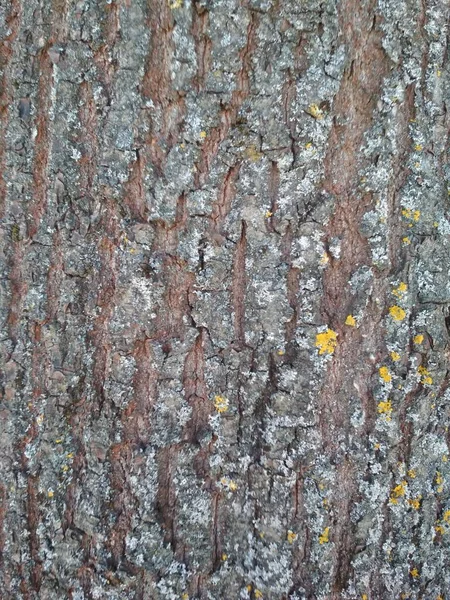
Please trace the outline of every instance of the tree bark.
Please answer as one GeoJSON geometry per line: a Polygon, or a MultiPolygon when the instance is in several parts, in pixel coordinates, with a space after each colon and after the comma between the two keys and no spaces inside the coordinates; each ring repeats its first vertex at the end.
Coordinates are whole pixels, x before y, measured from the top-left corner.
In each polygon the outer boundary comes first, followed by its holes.
{"type": "Polygon", "coordinates": [[[0,7],[0,124],[1,310],[0,571],[2,599],[267,599],[443,599],[450,588],[449,335],[450,327],[449,4],[444,0],[139,0],[11,0],[0,7]]]}

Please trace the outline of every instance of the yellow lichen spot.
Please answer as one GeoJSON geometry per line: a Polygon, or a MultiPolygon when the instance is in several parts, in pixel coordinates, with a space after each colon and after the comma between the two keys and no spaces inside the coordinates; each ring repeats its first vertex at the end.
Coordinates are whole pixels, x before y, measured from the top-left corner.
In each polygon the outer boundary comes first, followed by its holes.
{"type": "Polygon", "coordinates": [[[381,379],[386,383],[387,383],[391,382],[392,378],[392,377],[387,367],[384,366],[379,368],[379,374],[381,379]]]}
{"type": "Polygon", "coordinates": [[[447,455],[443,455],[442,460],[445,464],[446,463],[448,462],[448,457],[447,455]]]}
{"type": "Polygon", "coordinates": [[[321,535],[319,537],[319,544],[323,545],[324,544],[329,542],[329,532],[330,528],[328,527],[326,527],[323,531],[321,535]]]}
{"type": "Polygon", "coordinates": [[[261,591],[257,589],[254,590],[254,595],[256,599],[260,599],[263,598],[263,595],[261,591]]]}
{"type": "Polygon", "coordinates": [[[391,492],[391,500],[393,499],[397,499],[404,496],[406,492],[407,484],[407,483],[404,479],[401,483],[394,487],[392,491],[391,492]]]}
{"type": "Polygon", "coordinates": [[[329,498],[324,498],[322,501],[322,505],[326,508],[327,508],[329,504],[328,499],[329,498]]]}
{"type": "Polygon", "coordinates": [[[404,245],[409,245],[411,242],[409,237],[406,236],[402,238],[402,241],[404,245]]]}
{"type": "Polygon", "coordinates": [[[398,286],[397,288],[393,289],[393,292],[392,292],[395,296],[399,298],[402,297],[407,290],[408,288],[407,284],[403,282],[401,282],[398,286]]]}
{"type": "Polygon", "coordinates": [[[298,535],[293,532],[294,531],[288,530],[287,537],[287,541],[291,544],[297,539],[298,535]]]}
{"type": "Polygon", "coordinates": [[[204,131],[202,131],[199,133],[199,137],[202,139],[205,139],[207,135],[206,131],[202,130],[204,131]]]}
{"type": "Polygon", "coordinates": [[[326,353],[332,355],[337,345],[337,333],[330,329],[328,329],[324,332],[318,333],[316,336],[316,340],[315,345],[319,350],[319,356],[326,353]]]}
{"type": "Polygon", "coordinates": [[[283,356],[285,353],[285,351],[281,349],[280,348],[277,352],[277,353],[279,356],[283,356]]]}
{"type": "Polygon", "coordinates": [[[222,561],[226,561],[228,558],[227,554],[225,553],[223,553],[221,557],[222,561]]]}
{"type": "Polygon", "coordinates": [[[374,448],[375,450],[379,450],[381,448],[381,444],[377,442],[376,444],[375,442],[374,448]]]}
{"type": "Polygon", "coordinates": [[[55,495],[54,494],[53,490],[49,489],[51,490],[48,490],[47,496],[50,498],[51,498],[55,495]]]}
{"type": "Polygon", "coordinates": [[[70,468],[66,465],[63,465],[62,470],[63,472],[67,472],[69,469],[70,468]]]}
{"type": "Polygon", "coordinates": [[[320,121],[323,117],[323,113],[320,109],[318,105],[314,104],[311,104],[308,109],[307,112],[314,118],[320,121]]]}
{"type": "Polygon", "coordinates": [[[407,474],[408,476],[409,477],[413,479],[416,478],[416,471],[414,469],[410,469],[407,474]]]}
{"type": "Polygon", "coordinates": [[[238,487],[236,483],[232,480],[225,477],[223,477],[220,481],[222,485],[228,489],[228,490],[233,492],[237,490],[238,487]]]}
{"type": "Polygon", "coordinates": [[[250,584],[246,586],[247,591],[250,592],[251,592],[252,588],[252,584],[251,586],[250,584]]]}
{"type": "Polygon", "coordinates": [[[435,221],[433,223],[433,227],[436,228],[440,227],[439,226],[439,222],[435,221]]]}
{"type": "Polygon", "coordinates": [[[305,144],[305,149],[310,149],[312,147],[312,143],[310,142],[309,142],[305,144]]]}
{"type": "Polygon", "coordinates": [[[368,600],[368,598],[367,594],[362,594],[361,599],[364,600],[368,600]]]}
{"type": "Polygon", "coordinates": [[[419,577],[419,572],[417,568],[412,568],[414,569],[410,570],[410,573],[413,578],[415,578],[419,577]]]}
{"type": "Polygon", "coordinates": [[[400,354],[398,352],[394,351],[393,350],[390,354],[391,358],[393,361],[397,361],[400,360],[400,354]]]}
{"type": "Polygon", "coordinates": [[[422,151],[423,148],[421,144],[416,144],[414,148],[415,148],[415,150],[419,152],[422,151]]]}
{"type": "Polygon", "coordinates": [[[55,440],[56,445],[57,444],[61,444],[63,440],[60,438],[59,438],[55,440]]]}
{"type": "Polygon", "coordinates": [[[67,456],[67,458],[72,459],[74,456],[74,454],[72,453],[68,453],[67,456]]]}
{"type": "Polygon", "coordinates": [[[443,479],[442,474],[438,471],[436,472],[435,481],[437,485],[441,485],[443,483],[443,479]]]}
{"type": "Polygon", "coordinates": [[[421,497],[420,496],[417,498],[408,500],[408,504],[415,510],[419,510],[420,506],[421,497]]]}
{"type": "Polygon", "coordinates": [[[434,528],[436,533],[443,535],[445,532],[445,530],[443,526],[438,524],[434,528]]]}
{"type": "Polygon", "coordinates": [[[421,378],[420,382],[423,384],[431,385],[433,382],[433,380],[429,372],[425,367],[421,366],[418,367],[418,372],[421,376],[421,378]]]}
{"type": "Polygon", "coordinates": [[[38,425],[41,425],[43,423],[44,419],[44,415],[42,414],[41,414],[37,416],[36,421],[38,425]]]}
{"type": "Polygon", "coordinates": [[[411,218],[411,210],[409,209],[402,209],[402,215],[406,218],[411,218]]]}
{"type": "Polygon", "coordinates": [[[446,510],[443,515],[443,519],[446,523],[450,524],[450,510],[446,510]]]}
{"type": "Polygon", "coordinates": [[[182,7],[183,3],[183,1],[181,0],[168,0],[168,4],[170,9],[177,9],[182,7]]]}
{"type": "Polygon", "coordinates": [[[273,212],[272,212],[269,210],[267,210],[265,214],[265,218],[269,218],[273,216],[273,212]]]}
{"type": "Polygon", "coordinates": [[[421,334],[417,334],[413,339],[414,343],[418,345],[422,344],[423,340],[424,340],[424,336],[421,334]]]}
{"type": "Polygon", "coordinates": [[[396,321],[401,321],[405,318],[406,314],[404,310],[400,307],[396,305],[389,307],[389,312],[392,318],[396,321]]]}
{"type": "Polygon", "coordinates": [[[189,595],[187,593],[183,593],[181,597],[182,599],[183,600],[189,600],[189,595]]]}
{"type": "Polygon", "coordinates": [[[257,146],[253,144],[253,145],[249,146],[245,151],[245,154],[248,159],[253,162],[257,162],[258,161],[262,158],[263,154],[258,150],[257,146]]]}
{"type": "Polygon", "coordinates": [[[437,70],[436,72],[436,76],[439,78],[441,77],[442,73],[442,71],[441,70],[437,70]]]}
{"type": "Polygon", "coordinates": [[[356,319],[350,314],[346,317],[345,324],[348,326],[352,326],[352,327],[356,326],[356,319]]]}
{"type": "Polygon", "coordinates": [[[222,413],[226,412],[227,411],[229,407],[229,400],[219,395],[216,395],[214,401],[215,408],[217,412],[222,413]]]}
{"type": "Polygon", "coordinates": [[[392,411],[392,404],[390,400],[386,400],[388,401],[380,401],[378,404],[378,413],[381,414],[387,414],[389,417],[392,411]]]}
{"type": "Polygon", "coordinates": [[[321,257],[320,264],[325,265],[329,262],[330,259],[328,253],[326,252],[324,252],[321,257]]]}
{"type": "Polygon", "coordinates": [[[413,213],[413,220],[417,222],[418,220],[419,222],[420,216],[421,214],[419,210],[415,210],[413,213]]]}

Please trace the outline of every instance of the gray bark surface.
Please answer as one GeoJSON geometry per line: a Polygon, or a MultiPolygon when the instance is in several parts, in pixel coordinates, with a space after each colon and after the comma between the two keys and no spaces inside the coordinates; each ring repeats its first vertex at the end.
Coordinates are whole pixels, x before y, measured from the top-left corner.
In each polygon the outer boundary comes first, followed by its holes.
{"type": "Polygon", "coordinates": [[[449,334],[450,328],[449,5],[446,0],[3,0],[0,4],[0,312],[2,316],[0,402],[0,597],[6,599],[184,600],[445,599],[450,588],[449,334]]]}

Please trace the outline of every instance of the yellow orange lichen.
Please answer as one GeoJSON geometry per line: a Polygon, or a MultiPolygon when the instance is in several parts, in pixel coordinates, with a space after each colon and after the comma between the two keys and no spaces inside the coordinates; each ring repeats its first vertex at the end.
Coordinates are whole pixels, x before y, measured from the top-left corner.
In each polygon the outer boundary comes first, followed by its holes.
{"type": "Polygon", "coordinates": [[[386,383],[387,383],[391,382],[392,378],[392,377],[387,367],[384,366],[379,368],[379,374],[381,379],[386,383]]]}
{"type": "Polygon", "coordinates": [[[319,537],[319,544],[323,545],[324,544],[329,542],[329,532],[330,528],[328,527],[326,527],[323,531],[321,535],[319,537]]]}
{"type": "Polygon", "coordinates": [[[217,412],[222,413],[227,411],[229,407],[229,400],[219,395],[216,395],[214,401],[215,408],[217,412]]]}
{"type": "Polygon", "coordinates": [[[352,326],[352,327],[356,326],[356,319],[352,316],[354,315],[349,314],[346,319],[345,322],[346,325],[348,326],[352,326]]]}
{"type": "Polygon", "coordinates": [[[378,413],[381,414],[385,414],[389,415],[392,411],[392,405],[390,400],[385,400],[387,401],[380,401],[378,404],[378,413]]]}
{"type": "Polygon", "coordinates": [[[431,385],[433,382],[433,380],[428,370],[423,366],[419,366],[418,368],[418,372],[421,376],[421,378],[420,382],[423,384],[431,385]]]}
{"type": "Polygon", "coordinates": [[[393,361],[397,361],[400,360],[400,354],[398,352],[394,351],[393,350],[390,354],[391,358],[393,361]]]}
{"type": "Polygon", "coordinates": [[[392,318],[397,321],[401,321],[405,318],[406,314],[404,310],[400,307],[396,305],[389,307],[389,312],[392,318]]]}
{"type": "Polygon", "coordinates": [[[401,483],[394,487],[392,491],[391,490],[390,501],[393,505],[398,503],[398,498],[403,497],[406,493],[407,483],[404,479],[401,483]]]}
{"type": "Polygon", "coordinates": [[[397,297],[402,297],[407,290],[407,284],[403,282],[401,282],[398,286],[397,288],[393,289],[392,293],[397,297]]]}
{"type": "Polygon", "coordinates": [[[311,104],[308,109],[307,112],[314,118],[318,120],[322,119],[323,117],[323,113],[317,104],[311,104]]]}
{"type": "Polygon", "coordinates": [[[291,544],[297,539],[298,535],[293,532],[294,531],[288,530],[287,537],[287,541],[291,544]]]}
{"type": "Polygon", "coordinates": [[[415,578],[419,577],[419,572],[417,568],[412,568],[414,569],[411,569],[410,573],[413,578],[415,578]]]}
{"type": "Polygon", "coordinates": [[[424,340],[424,336],[421,334],[417,334],[413,339],[414,343],[418,345],[422,344],[423,340],[424,340]]]}
{"type": "Polygon", "coordinates": [[[316,336],[316,340],[315,345],[319,350],[319,355],[326,353],[332,355],[337,345],[337,333],[329,328],[324,332],[318,333],[316,336]]]}
{"type": "Polygon", "coordinates": [[[420,506],[421,496],[418,497],[414,499],[410,499],[408,500],[408,504],[415,510],[419,510],[420,506]]]}

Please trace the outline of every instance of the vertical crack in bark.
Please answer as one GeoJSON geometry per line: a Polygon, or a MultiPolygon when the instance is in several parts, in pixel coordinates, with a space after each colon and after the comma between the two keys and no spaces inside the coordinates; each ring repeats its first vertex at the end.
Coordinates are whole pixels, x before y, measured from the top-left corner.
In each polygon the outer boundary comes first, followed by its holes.
{"type": "Polygon", "coordinates": [[[223,241],[223,233],[222,229],[224,222],[232,207],[232,202],[236,193],[236,181],[238,180],[241,164],[239,163],[229,168],[225,176],[221,187],[219,191],[217,200],[214,203],[212,208],[210,217],[211,223],[211,233],[214,239],[223,241]]]}
{"type": "Polygon", "coordinates": [[[191,349],[186,356],[183,373],[183,386],[186,400],[192,408],[192,415],[190,420],[186,425],[183,432],[183,439],[191,443],[199,443],[204,435],[210,430],[209,421],[209,417],[211,410],[205,379],[205,358],[204,354],[205,332],[205,328],[200,328],[200,331],[191,349]]]}
{"type": "Polygon", "coordinates": [[[205,87],[205,79],[210,69],[211,59],[212,42],[208,34],[209,24],[209,12],[198,0],[194,0],[192,6],[192,26],[191,30],[194,39],[197,59],[197,72],[193,81],[193,85],[197,92],[202,92],[205,87]]]}
{"type": "Polygon", "coordinates": [[[247,226],[244,219],[241,224],[241,234],[236,246],[233,264],[233,273],[231,286],[232,304],[234,316],[234,320],[235,344],[238,349],[242,349],[245,344],[245,310],[246,278],[246,266],[245,268],[247,244],[246,231],[247,226]]]}

